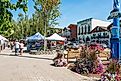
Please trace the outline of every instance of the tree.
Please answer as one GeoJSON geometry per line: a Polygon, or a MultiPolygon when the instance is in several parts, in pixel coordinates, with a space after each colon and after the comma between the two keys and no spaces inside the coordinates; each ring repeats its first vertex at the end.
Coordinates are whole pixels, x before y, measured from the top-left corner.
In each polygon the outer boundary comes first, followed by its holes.
{"type": "Polygon", "coordinates": [[[16,23],[17,24],[13,26],[15,26],[14,29],[15,32],[13,33],[15,33],[14,36],[15,37],[19,38],[20,39],[26,38],[28,36],[32,34],[30,34],[31,32],[30,26],[32,22],[31,19],[28,18],[28,15],[24,14],[26,15],[24,15],[21,13],[18,14],[18,19],[16,23]],[[31,22],[30,23],[30,21],[31,21],[31,22]],[[17,32],[17,33],[16,34],[16,32],[17,32]],[[17,36],[15,36],[15,35],[16,35],[17,36]]]}
{"type": "MultiPolygon", "coordinates": [[[[60,15],[59,7],[60,3],[60,0],[32,0],[35,2],[35,6],[34,7],[38,13],[39,17],[40,18],[42,18],[39,20],[43,20],[41,22],[41,24],[43,28],[41,29],[44,29],[44,27],[52,27],[58,24],[56,21],[57,21],[57,19],[60,15]]],[[[46,33],[46,28],[45,31],[46,33]]]]}
{"type": "Polygon", "coordinates": [[[36,32],[40,32],[40,33],[44,34],[44,22],[42,18],[42,15],[37,11],[36,10],[34,15],[33,13],[33,21],[34,27],[33,25],[34,28],[33,29],[35,30],[35,34],[36,32]]]}
{"type": "MultiPolygon", "coordinates": [[[[58,17],[60,16],[59,8],[60,0],[32,0],[35,2],[35,6],[34,7],[36,10],[37,11],[39,12],[39,16],[41,16],[41,19],[44,21],[40,23],[44,24],[41,26],[45,26],[43,27],[44,31],[44,36],[46,36],[47,28],[49,27],[58,24],[56,22],[58,17]]],[[[44,52],[46,48],[46,43],[44,40],[44,52]]]]}
{"type": "Polygon", "coordinates": [[[23,40],[24,36],[24,30],[23,32],[24,28],[22,27],[26,27],[24,25],[24,15],[21,13],[19,13],[18,16],[19,16],[18,20],[19,24],[18,22],[20,30],[19,33],[21,33],[20,38],[22,38],[23,40]]]}
{"type": "Polygon", "coordinates": [[[13,24],[11,23],[12,21],[12,16],[13,16],[10,10],[17,10],[18,8],[23,9],[24,12],[28,11],[27,10],[27,0],[19,0],[14,4],[10,1],[12,0],[0,0],[0,34],[2,34],[8,37],[13,34],[10,33],[13,33],[13,24]]]}
{"type": "Polygon", "coordinates": [[[13,31],[14,31],[12,35],[9,37],[13,39],[15,38],[20,39],[21,34],[20,30],[21,31],[20,27],[18,22],[14,21],[10,23],[14,24],[13,25],[13,31]]]}

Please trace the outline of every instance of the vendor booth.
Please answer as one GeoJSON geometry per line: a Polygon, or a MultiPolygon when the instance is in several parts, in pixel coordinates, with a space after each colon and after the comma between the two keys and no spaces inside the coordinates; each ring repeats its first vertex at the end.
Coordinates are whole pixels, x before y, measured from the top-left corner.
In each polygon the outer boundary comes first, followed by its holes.
{"type": "MultiPolygon", "coordinates": [[[[51,41],[50,43],[52,44],[50,46],[51,46],[51,48],[56,48],[58,44],[59,45],[60,42],[61,42],[61,44],[63,44],[64,45],[64,41],[66,41],[66,38],[62,37],[56,33],[54,33],[53,35],[50,36],[51,36],[46,38],[46,40],[51,41]]],[[[61,46],[62,46],[62,45],[61,46]]]]}
{"type": "Polygon", "coordinates": [[[43,34],[42,36],[38,31],[36,34],[29,37],[28,36],[26,40],[30,40],[28,41],[33,40],[43,40],[44,38],[43,34]]]}
{"type": "Polygon", "coordinates": [[[36,34],[29,37],[27,37],[26,41],[27,39],[27,50],[30,51],[36,51],[40,49],[42,47],[43,47],[44,36],[42,35],[38,32],[36,34]]]}
{"type": "Polygon", "coordinates": [[[0,35],[0,40],[8,41],[9,40],[4,37],[0,35]]]}
{"type": "Polygon", "coordinates": [[[46,38],[46,40],[57,41],[63,41],[67,40],[56,33],[55,33],[49,37],[46,38]]]}
{"type": "Polygon", "coordinates": [[[7,44],[9,40],[4,37],[0,35],[0,51],[4,49],[5,49],[5,47],[7,44]]]}

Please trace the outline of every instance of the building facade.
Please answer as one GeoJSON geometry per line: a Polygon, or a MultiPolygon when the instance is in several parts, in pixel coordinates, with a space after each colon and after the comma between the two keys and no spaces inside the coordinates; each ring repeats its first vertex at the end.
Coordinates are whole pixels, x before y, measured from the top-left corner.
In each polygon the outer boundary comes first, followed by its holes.
{"type": "Polygon", "coordinates": [[[73,41],[77,40],[77,25],[75,24],[70,24],[69,26],[64,28],[63,31],[63,35],[62,36],[66,37],[68,41],[73,41]]]}
{"type": "Polygon", "coordinates": [[[91,33],[90,33],[94,28],[98,26],[102,26],[106,27],[112,23],[108,22],[96,19],[90,18],[88,19],[87,19],[77,22],[77,34],[78,40],[79,40],[83,43],[91,42],[92,41],[91,38],[91,33]]]}
{"type": "Polygon", "coordinates": [[[110,39],[111,35],[110,37],[110,32],[107,28],[107,27],[98,26],[96,27],[90,32],[91,34],[91,43],[93,44],[94,43],[95,44],[96,43],[104,45],[110,47],[110,39]]]}
{"type": "Polygon", "coordinates": [[[67,38],[68,41],[70,41],[70,37],[71,33],[70,32],[70,28],[65,27],[63,30],[62,35],[62,36],[67,38]]]}
{"type": "Polygon", "coordinates": [[[70,29],[70,40],[73,41],[77,40],[77,25],[73,24],[71,24],[67,27],[70,29]]]}

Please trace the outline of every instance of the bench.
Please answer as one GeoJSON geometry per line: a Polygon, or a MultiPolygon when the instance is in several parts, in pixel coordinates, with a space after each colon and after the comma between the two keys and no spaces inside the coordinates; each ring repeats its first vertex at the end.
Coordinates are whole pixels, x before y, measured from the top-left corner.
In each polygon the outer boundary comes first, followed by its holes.
{"type": "Polygon", "coordinates": [[[76,59],[80,58],[80,54],[79,50],[72,50],[68,51],[68,53],[64,56],[67,60],[68,63],[69,61],[69,59],[76,59]]]}

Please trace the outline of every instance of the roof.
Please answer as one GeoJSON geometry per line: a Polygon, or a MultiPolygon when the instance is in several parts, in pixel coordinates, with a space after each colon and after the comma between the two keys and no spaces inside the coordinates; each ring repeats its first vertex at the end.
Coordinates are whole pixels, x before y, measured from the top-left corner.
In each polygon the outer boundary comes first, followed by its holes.
{"type": "Polygon", "coordinates": [[[57,41],[63,41],[67,40],[56,33],[55,33],[49,37],[46,38],[46,40],[50,40],[57,41]]]}
{"type": "Polygon", "coordinates": [[[100,28],[101,28],[107,31],[108,30],[107,27],[100,26],[100,28]]]}
{"type": "Polygon", "coordinates": [[[75,24],[71,24],[68,26],[78,26],[75,24]]]}
{"type": "Polygon", "coordinates": [[[89,19],[82,20],[76,23],[78,24],[85,21],[88,21],[94,18],[87,18],[89,19]]]}
{"type": "Polygon", "coordinates": [[[98,32],[107,31],[108,30],[107,27],[101,26],[97,26],[89,33],[98,32]],[[99,30],[95,30],[98,28],[99,28],[99,30]]]}
{"type": "Polygon", "coordinates": [[[75,24],[70,24],[67,28],[77,27],[77,25],[75,24]]]}

